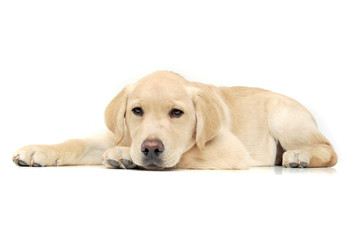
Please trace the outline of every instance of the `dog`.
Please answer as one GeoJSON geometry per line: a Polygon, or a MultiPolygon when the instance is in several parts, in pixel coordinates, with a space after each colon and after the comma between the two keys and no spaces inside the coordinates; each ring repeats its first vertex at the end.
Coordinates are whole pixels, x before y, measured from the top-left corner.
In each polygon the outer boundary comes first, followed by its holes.
{"type": "Polygon", "coordinates": [[[251,167],[280,165],[293,168],[320,167],[332,167],[337,163],[338,157],[329,141],[318,130],[315,120],[308,110],[296,101],[286,96],[261,89],[244,87],[220,87],[187,81],[179,74],[167,71],[158,71],[143,78],[136,83],[125,87],[109,104],[105,111],[105,121],[108,131],[102,136],[84,139],[72,139],[56,145],[31,145],[20,148],[13,156],[13,160],[17,165],[38,167],[46,166],[87,165],[103,165],[108,168],[161,170],[170,169],[247,169],[251,167]]]}

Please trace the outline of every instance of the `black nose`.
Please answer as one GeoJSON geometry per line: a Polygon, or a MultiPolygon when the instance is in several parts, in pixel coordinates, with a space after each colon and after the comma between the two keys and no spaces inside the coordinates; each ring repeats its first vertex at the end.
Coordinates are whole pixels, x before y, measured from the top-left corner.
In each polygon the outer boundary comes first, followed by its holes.
{"type": "Polygon", "coordinates": [[[164,150],[164,146],[162,142],[160,140],[156,139],[147,139],[142,143],[141,148],[142,153],[148,158],[157,158],[164,150]]]}

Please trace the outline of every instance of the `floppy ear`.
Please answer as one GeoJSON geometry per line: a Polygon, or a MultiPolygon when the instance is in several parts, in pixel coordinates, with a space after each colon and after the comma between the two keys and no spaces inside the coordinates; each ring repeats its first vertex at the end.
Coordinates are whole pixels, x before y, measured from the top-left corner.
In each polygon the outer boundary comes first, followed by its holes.
{"type": "Polygon", "coordinates": [[[221,126],[221,122],[223,119],[223,112],[222,105],[220,97],[216,91],[214,91],[209,87],[203,87],[197,92],[194,97],[194,102],[197,122],[196,127],[196,144],[200,150],[204,150],[206,143],[215,137],[219,130],[221,126]]]}
{"type": "Polygon", "coordinates": [[[112,132],[113,132],[116,137],[116,144],[118,144],[123,140],[125,133],[126,126],[125,125],[125,116],[127,104],[128,95],[129,95],[127,88],[124,88],[108,105],[105,111],[105,122],[108,129],[112,132]]]}

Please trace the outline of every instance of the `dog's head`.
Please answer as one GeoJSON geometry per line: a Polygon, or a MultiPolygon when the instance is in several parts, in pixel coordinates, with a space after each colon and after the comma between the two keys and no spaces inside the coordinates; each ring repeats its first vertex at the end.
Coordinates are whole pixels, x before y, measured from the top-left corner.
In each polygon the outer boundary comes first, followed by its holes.
{"type": "Polygon", "coordinates": [[[111,102],[108,106],[105,112],[105,121],[107,126],[115,135],[118,140],[116,144],[130,146],[130,155],[133,162],[138,165],[149,169],[170,168],[176,165],[179,161],[182,155],[196,144],[202,151],[207,142],[211,140],[217,133],[221,126],[221,122],[225,118],[220,94],[212,87],[202,84],[189,82],[179,75],[171,72],[161,71],[147,76],[134,85],[130,85],[123,89],[111,102]]]}

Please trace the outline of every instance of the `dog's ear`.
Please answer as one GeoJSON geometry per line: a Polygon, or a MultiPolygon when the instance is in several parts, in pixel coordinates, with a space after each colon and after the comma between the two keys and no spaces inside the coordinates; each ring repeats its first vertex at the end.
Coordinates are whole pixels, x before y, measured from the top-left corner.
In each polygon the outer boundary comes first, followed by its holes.
{"type": "Polygon", "coordinates": [[[211,87],[206,85],[198,87],[194,94],[193,99],[195,108],[197,124],[196,122],[196,144],[200,150],[204,150],[206,143],[215,137],[219,130],[224,119],[224,111],[222,107],[221,97],[218,92],[211,87]]]}
{"type": "Polygon", "coordinates": [[[105,122],[108,129],[115,135],[116,139],[116,144],[119,144],[123,139],[126,133],[125,114],[126,114],[127,102],[129,94],[129,89],[126,87],[115,97],[113,99],[108,105],[105,111],[105,122]]]}

